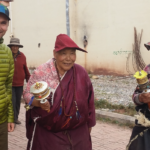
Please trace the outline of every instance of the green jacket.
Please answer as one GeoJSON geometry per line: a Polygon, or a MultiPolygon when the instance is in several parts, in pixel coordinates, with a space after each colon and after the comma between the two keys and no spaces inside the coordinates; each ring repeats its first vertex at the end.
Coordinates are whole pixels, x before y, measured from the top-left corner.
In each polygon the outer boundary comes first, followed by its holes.
{"type": "Polygon", "coordinates": [[[1,43],[3,43],[3,39],[0,39],[0,124],[4,123],[5,122],[14,122],[14,116],[12,102],[12,83],[14,71],[14,61],[13,59],[11,50],[5,45],[1,43]]]}

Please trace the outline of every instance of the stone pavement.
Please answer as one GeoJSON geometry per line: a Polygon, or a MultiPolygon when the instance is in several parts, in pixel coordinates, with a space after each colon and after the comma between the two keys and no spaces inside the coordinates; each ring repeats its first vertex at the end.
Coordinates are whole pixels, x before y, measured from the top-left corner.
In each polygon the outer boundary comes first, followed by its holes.
{"type": "MultiPolygon", "coordinates": [[[[91,136],[92,135],[93,150],[125,150],[125,148],[129,140],[130,134],[131,134],[131,130],[125,127],[120,127],[116,125],[108,124],[97,121],[97,123],[96,125],[92,130],[91,136]]],[[[19,119],[22,123],[21,125],[17,125],[14,132],[10,133],[9,134],[8,141],[9,139],[9,150],[26,150],[27,141],[25,133],[25,113],[24,104],[21,104],[21,110],[20,114],[19,119]]]]}
{"type": "Polygon", "coordinates": [[[91,136],[92,135],[93,150],[124,150],[126,149],[126,145],[128,144],[131,133],[131,129],[130,129],[126,127],[120,127],[116,125],[112,124],[108,124],[97,121],[97,123],[95,127],[93,128],[92,132],[91,136]]]}

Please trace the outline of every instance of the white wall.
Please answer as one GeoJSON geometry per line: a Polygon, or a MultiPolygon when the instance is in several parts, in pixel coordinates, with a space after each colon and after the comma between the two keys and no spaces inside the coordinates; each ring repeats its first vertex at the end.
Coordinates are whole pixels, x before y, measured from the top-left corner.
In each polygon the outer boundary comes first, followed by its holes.
{"type": "MultiPolygon", "coordinates": [[[[13,28],[15,37],[20,38],[21,44],[23,44],[24,48],[20,50],[26,55],[27,59],[28,67],[32,67],[34,66],[36,67],[42,63],[46,62],[48,59],[52,58],[53,54],[53,52],[56,36],[61,33],[66,33],[66,17],[65,0],[43,0],[45,1],[37,0],[14,0],[16,1],[12,3],[13,17],[13,28]],[[38,43],[40,43],[42,47],[38,48],[38,47],[38,43]]],[[[9,41],[8,35],[10,34],[10,30],[5,37],[5,43],[8,43],[9,41]]]]}
{"type": "MultiPolygon", "coordinates": [[[[142,29],[144,30],[143,34],[141,47],[142,55],[147,65],[149,62],[150,53],[144,48],[143,44],[150,41],[150,1],[148,0],[105,0],[72,0],[70,11],[71,19],[71,35],[78,44],[83,47],[83,38],[85,34],[88,38],[88,42],[87,51],[89,52],[87,56],[87,69],[95,72],[99,72],[103,70],[107,71],[111,71],[115,72],[119,74],[126,74],[126,66],[127,54],[132,51],[132,45],[134,42],[134,27],[136,27],[139,33],[142,29]],[[117,51],[122,52],[122,54],[115,55],[117,51]]],[[[84,66],[84,55],[80,54],[78,61],[80,63],[84,66]]]]}
{"type": "MultiPolygon", "coordinates": [[[[134,27],[136,27],[139,33],[143,29],[143,34],[141,48],[142,55],[147,65],[150,61],[149,60],[150,53],[144,48],[143,44],[150,41],[150,0],[90,0],[70,0],[70,18],[71,38],[75,40],[78,45],[83,48],[83,37],[87,36],[88,43],[87,50],[88,52],[87,57],[83,52],[78,52],[77,61],[80,64],[87,67],[87,70],[94,72],[111,72],[121,74],[127,74],[126,69],[126,63],[127,57],[129,52],[132,52],[132,45],[134,42],[134,27]]],[[[44,0],[44,2],[40,0],[15,0],[13,4],[13,26],[15,38],[16,37],[20,38],[21,42],[24,46],[24,48],[20,49],[27,57],[28,67],[37,66],[51,58],[56,36],[61,33],[66,33],[66,0],[44,0]],[[38,49],[38,43],[41,43],[41,47],[38,49]]],[[[10,31],[5,37],[5,43],[8,43],[10,31]]],[[[133,66],[130,64],[131,70],[133,66]]]]}

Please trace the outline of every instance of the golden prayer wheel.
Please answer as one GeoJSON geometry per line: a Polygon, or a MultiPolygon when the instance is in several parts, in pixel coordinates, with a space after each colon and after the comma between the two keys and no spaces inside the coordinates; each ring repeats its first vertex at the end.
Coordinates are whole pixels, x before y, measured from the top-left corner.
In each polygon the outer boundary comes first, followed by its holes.
{"type": "Polygon", "coordinates": [[[50,88],[49,88],[47,83],[43,81],[41,81],[34,83],[30,88],[30,93],[33,94],[36,100],[40,100],[41,103],[44,103],[46,98],[49,96],[50,92],[50,88]]]}
{"type": "Polygon", "coordinates": [[[137,83],[140,84],[144,84],[148,82],[149,81],[147,77],[148,76],[145,77],[141,79],[137,79],[137,83]]]}
{"type": "MultiPolygon", "coordinates": [[[[138,85],[139,90],[143,93],[150,93],[150,84],[149,80],[147,76],[147,71],[146,73],[143,69],[142,71],[139,71],[135,73],[134,77],[136,78],[138,85]]],[[[148,103],[148,106],[150,110],[150,103],[148,103]]]]}
{"type": "MultiPolygon", "coordinates": [[[[30,87],[30,93],[34,95],[35,100],[39,100],[42,104],[47,102],[47,99],[46,99],[50,94],[50,86],[49,88],[47,83],[43,81],[40,81],[35,83],[30,87]]],[[[29,104],[28,106],[26,106],[27,111],[30,107],[29,104]]],[[[50,110],[49,108],[49,110],[48,113],[50,110]]]]}

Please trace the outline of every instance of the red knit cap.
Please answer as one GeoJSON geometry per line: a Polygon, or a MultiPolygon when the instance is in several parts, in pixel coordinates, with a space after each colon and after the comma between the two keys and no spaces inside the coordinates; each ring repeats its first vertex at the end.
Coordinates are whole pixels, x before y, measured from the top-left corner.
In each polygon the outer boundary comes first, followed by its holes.
{"type": "Polygon", "coordinates": [[[59,34],[56,39],[55,46],[55,51],[57,52],[66,48],[73,48],[84,52],[88,52],[83,49],[77,46],[77,45],[68,35],[64,34],[59,34]]]}

